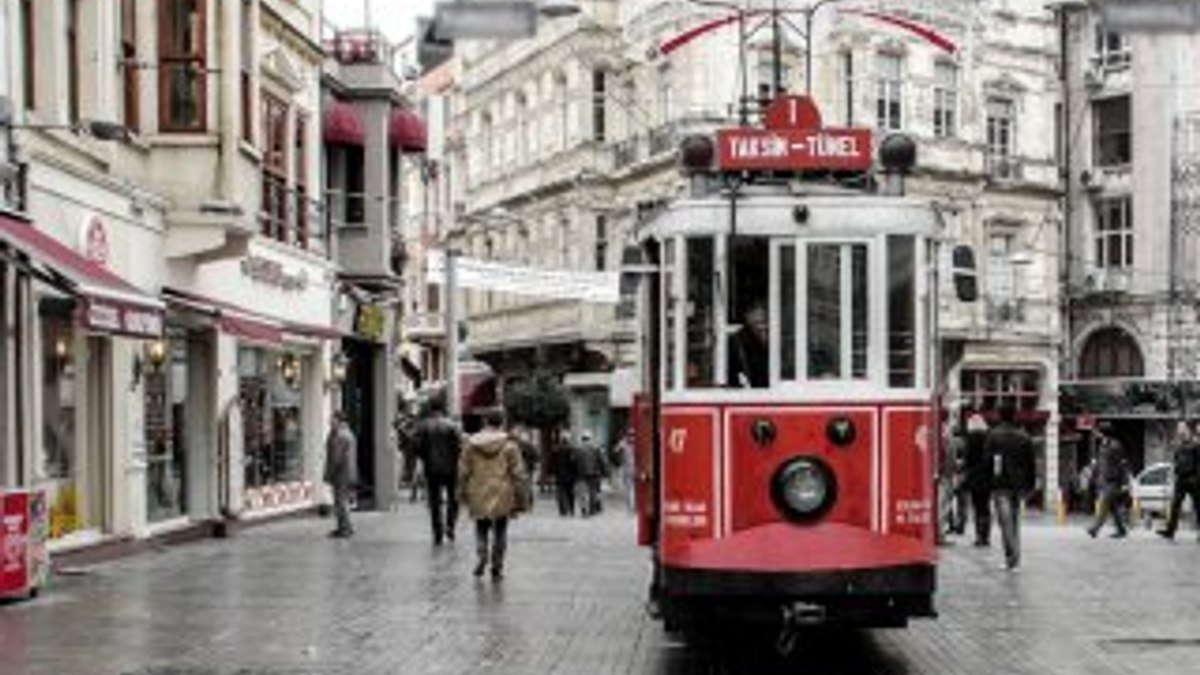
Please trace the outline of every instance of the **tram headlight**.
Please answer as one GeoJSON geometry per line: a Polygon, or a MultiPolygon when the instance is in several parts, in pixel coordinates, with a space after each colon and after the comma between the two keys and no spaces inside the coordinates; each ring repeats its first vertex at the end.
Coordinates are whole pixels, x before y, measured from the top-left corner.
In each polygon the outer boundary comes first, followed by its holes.
{"type": "Polygon", "coordinates": [[[775,475],[772,487],[772,494],[777,507],[785,515],[794,520],[810,520],[820,517],[832,506],[836,497],[836,481],[832,472],[824,462],[814,457],[797,457],[784,464],[775,475]]]}

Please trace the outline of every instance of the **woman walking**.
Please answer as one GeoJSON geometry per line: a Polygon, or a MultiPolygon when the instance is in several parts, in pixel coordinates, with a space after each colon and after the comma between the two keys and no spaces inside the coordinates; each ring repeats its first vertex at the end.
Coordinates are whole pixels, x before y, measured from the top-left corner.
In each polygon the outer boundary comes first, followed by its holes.
{"type": "Polygon", "coordinates": [[[504,559],[507,546],[507,532],[510,516],[524,509],[526,473],[518,444],[504,429],[503,414],[498,410],[491,410],[484,414],[484,428],[468,438],[459,461],[459,482],[460,500],[466,504],[471,517],[475,520],[478,561],[473,573],[477,577],[482,576],[490,561],[492,579],[499,580],[503,575],[504,559]]]}

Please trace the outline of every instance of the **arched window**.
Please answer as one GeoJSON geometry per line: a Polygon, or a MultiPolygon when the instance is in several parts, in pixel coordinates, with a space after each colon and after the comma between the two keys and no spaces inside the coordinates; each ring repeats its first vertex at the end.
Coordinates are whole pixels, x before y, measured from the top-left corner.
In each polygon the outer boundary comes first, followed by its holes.
{"type": "Polygon", "coordinates": [[[1144,364],[1141,351],[1135,339],[1126,331],[1118,327],[1105,327],[1091,334],[1084,345],[1080,362],[1080,377],[1085,379],[1115,377],[1141,377],[1144,373],[1144,364]]]}

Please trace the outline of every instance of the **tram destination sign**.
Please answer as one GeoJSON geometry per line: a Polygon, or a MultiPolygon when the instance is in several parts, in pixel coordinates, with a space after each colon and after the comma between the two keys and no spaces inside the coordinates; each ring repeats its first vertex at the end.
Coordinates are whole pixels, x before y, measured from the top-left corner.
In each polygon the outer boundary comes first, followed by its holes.
{"type": "Polygon", "coordinates": [[[869,169],[872,163],[871,132],[866,129],[773,129],[738,128],[718,130],[718,162],[722,170],[791,170],[822,169],[864,171],[869,169]]]}
{"type": "Polygon", "coordinates": [[[870,128],[832,128],[823,126],[819,110],[810,98],[803,96],[784,96],[773,101],[763,113],[763,127],[741,127],[721,129],[717,134],[719,168],[723,170],[766,170],[787,171],[817,169],[856,171],[868,171],[872,163],[872,137],[870,128]]]}

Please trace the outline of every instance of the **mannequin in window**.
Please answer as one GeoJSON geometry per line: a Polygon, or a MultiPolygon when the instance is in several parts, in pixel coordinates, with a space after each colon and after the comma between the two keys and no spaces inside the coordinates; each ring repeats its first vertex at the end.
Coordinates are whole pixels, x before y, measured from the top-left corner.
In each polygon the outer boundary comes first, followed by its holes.
{"type": "Polygon", "coordinates": [[[730,337],[728,353],[728,383],[730,387],[753,388],[766,388],[769,384],[769,327],[767,310],[760,302],[750,306],[744,314],[742,327],[730,337]]]}

